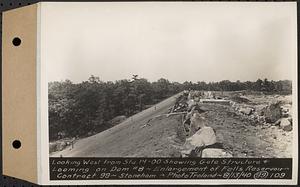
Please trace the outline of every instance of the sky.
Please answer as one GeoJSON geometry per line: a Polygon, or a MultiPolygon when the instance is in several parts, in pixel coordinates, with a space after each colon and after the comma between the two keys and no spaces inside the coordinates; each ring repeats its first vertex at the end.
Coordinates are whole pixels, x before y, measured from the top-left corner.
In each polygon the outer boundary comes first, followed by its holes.
{"type": "Polygon", "coordinates": [[[292,79],[295,74],[297,59],[296,2],[246,3],[222,3],[218,2],[212,3],[199,2],[155,3],[151,2],[137,3],[133,2],[121,3],[43,3],[41,10],[41,62],[46,64],[48,82],[68,79],[74,82],[86,81],[90,75],[98,76],[102,81],[113,81],[123,79],[130,79],[134,73],[153,82],[163,77],[171,81],[185,82],[232,80],[253,81],[259,78],[266,78],[274,80],[292,79]]]}

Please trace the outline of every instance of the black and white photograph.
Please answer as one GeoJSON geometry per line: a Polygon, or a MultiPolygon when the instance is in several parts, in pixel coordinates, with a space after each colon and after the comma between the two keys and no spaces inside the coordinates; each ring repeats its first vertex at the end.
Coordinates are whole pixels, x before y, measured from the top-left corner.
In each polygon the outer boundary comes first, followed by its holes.
{"type": "Polygon", "coordinates": [[[297,150],[297,121],[295,111],[297,55],[297,40],[296,7],[290,3],[207,3],[203,2],[187,3],[180,2],[172,3],[128,3],[72,3],[67,6],[59,6],[49,3],[42,17],[46,24],[41,26],[42,62],[46,64],[48,99],[49,154],[50,158],[91,157],[99,158],[103,157],[222,158],[293,158],[297,150]]]}

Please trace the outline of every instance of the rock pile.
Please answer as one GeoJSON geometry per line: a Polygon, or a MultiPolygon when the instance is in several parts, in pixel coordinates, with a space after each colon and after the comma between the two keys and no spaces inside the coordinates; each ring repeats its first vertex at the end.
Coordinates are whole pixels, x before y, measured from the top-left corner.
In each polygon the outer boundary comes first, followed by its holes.
{"type": "Polygon", "coordinates": [[[284,105],[280,102],[274,102],[267,105],[254,105],[244,104],[238,103],[231,101],[231,105],[238,115],[242,115],[255,123],[252,124],[260,124],[268,126],[278,126],[284,130],[287,131],[291,131],[292,129],[292,118],[290,113],[291,109],[291,105],[290,104],[286,104],[284,105]]]}
{"type": "Polygon", "coordinates": [[[179,112],[183,112],[187,110],[188,106],[187,102],[185,101],[187,101],[188,93],[187,91],[184,91],[182,95],[179,96],[176,100],[175,105],[171,108],[170,108],[168,113],[179,112]]]}

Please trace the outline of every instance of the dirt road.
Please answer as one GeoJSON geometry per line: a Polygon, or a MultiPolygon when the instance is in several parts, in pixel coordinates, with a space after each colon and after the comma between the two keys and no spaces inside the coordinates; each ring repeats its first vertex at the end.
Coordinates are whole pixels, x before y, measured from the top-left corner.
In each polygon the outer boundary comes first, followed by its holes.
{"type": "MultiPolygon", "coordinates": [[[[105,157],[136,156],[137,152],[137,149],[143,145],[140,141],[151,143],[151,133],[153,133],[153,136],[157,136],[152,138],[160,142],[158,132],[151,132],[148,127],[142,129],[149,119],[162,114],[167,113],[168,109],[174,105],[176,101],[176,97],[177,97],[182,93],[179,93],[137,114],[130,117],[126,120],[120,124],[113,127],[107,130],[93,136],[79,140],[75,143],[73,149],[67,147],[65,150],[51,154],[50,157],[61,157],[59,156],[68,157],[105,157]]],[[[163,130],[155,127],[156,131],[161,131],[163,134],[163,130]]],[[[175,128],[173,132],[176,132],[175,128]]],[[[176,125],[177,123],[172,123],[176,125]]]]}

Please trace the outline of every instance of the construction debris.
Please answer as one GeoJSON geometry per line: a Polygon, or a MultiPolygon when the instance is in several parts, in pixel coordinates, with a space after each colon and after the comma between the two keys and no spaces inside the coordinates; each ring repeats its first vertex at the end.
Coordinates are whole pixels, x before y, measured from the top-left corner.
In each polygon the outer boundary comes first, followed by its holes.
{"type": "Polygon", "coordinates": [[[229,100],[219,99],[201,99],[200,102],[205,103],[219,104],[230,105],[230,101],[229,100]]]}

